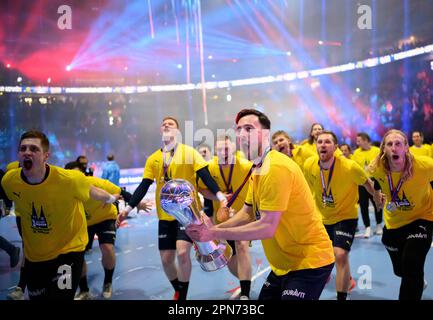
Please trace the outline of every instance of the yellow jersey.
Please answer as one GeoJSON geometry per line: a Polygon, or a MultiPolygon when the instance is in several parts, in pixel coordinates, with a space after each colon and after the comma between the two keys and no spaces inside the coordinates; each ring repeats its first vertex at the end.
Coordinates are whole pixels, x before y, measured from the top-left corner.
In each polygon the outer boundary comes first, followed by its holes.
{"type": "MultiPolygon", "coordinates": [[[[241,186],[249,172],[253,164],[249,161],[237,155],[235,158],[235,162],[233,165],[233,169],[232,176],[229,188],[231,189],[230,192],[233,193],[241,186]]],[[[219,188],[222,192],[229,192],[220,171],[218,161],[218,157],[214,156],[212,160],[209,163],[209,171],[212,177],[217,184],[219,188]]],[[[231,207],[237,212],[243,207],[248,189],[248,179],[242,189],[233,203],[231,207]]],[[[222,169],[226,182],[229,183],[230,165],[222,167],[222,169]]],[[[220,205],[220,201],[213,201],[213,207],[215,212],[219,209],[220,205]]],[[[199,187],[203,189],[207,187],[203,183],[200,179],[199,182],[199,187]]]]}
{"type": "MultiPolygon", "coordinates": [[[[84,204],[85,211],[87,220],[87,225],[90,226],[94,225],[106,220],[115,220],[117,217],[117,210],[114,204],[106,204],[100,201],[89,198],[84,204]]],[[[91,176],[87,176],[86,179],[88,180],[89,184],[104,190],[113,195],[121,193],[121,188],[107,180],[96,177],[91,176]]]]}
{"type": "Polygon", "coordinates": [[[304,164],[307,159],[313,156],[317,155],[317,151],[315,152],[311,151],[311,149],[307,148],[306,148],[303,146],[295,146],[295,148],[291,150],[292,154],[292,158],[299,166],[302,170],[304,164]]]}
{"type": "MultiPolygon", "coordinates": [[[[314,155],[318,155],[317,146],[316,142],[313,142],[313,144],[310,144],[307,139],[307,141],[301,145],[304,148],[309,151],[311,152],[309,153],[314,153],[314,155]]],[[[337,157],[342,155],[342,151],[338,148],[337,148],[334,153],[334,157],[335,155],[337,157]]]]}
{"type": "Polygon", "coordinates": [[[313,194],[317,207],[322,215],[324,224],[329,225],[337,223],[344,220],[353,219],[357,219],[358,215],[358,185],[362,185],[366,183],[368,177],[365,171],[355,162],[344,157],[335,157],[335,161],[332,176],[329,186],[328,181],[330,170],[323,170],[324,183],[327,189],[325,199],[323,199],[323,190],[318,157],[313,157],[306,160],[304,167],[304,174],[313,194]]]}
{"type": "Polygon", "coordinates": [[[420,147],[417,147],[414,145],[409,148],[409,150],[413,155],[422,156],[432,157],[431,151],[431,147],[428,145],[424,144],[420,147]]]}
{"type": "MultiPolygon", "coordinates": [[[[394,202],[396,203],[396,210],[393,212],[387,210],[387,205],[391,200],[391,192],[387,176],[382,166],[377,168],[372,172],[372,176],[379,182],[382,192],[386,194],[387,201],[384,207],[384,218],[385,224],[388,229],[396,229],[408,224],[418,219],[424,219],[429,221],[433,221],[433,192],[429,182],[433,180],[433,159],[422,156],[414,156],[413,171],[413,177],[403,183],[394,202]]],[[[402,173],[397,172],[392,172],[391,176],[394,190],[397,186],[402,173]]]]}
{"type": "Polygon", "coordinates": [[[14,161],[10,163],[9,163],[6,168],[6,171],[8,171],[12,169],[16,169],[20,167],[19,162],[20,161],[14,161]]]}
{"type": "MultiPolygon", "coordinates": [[[[189,146],[178,143],[170,162],[170,155],[166,155],[165,163],[169,164],[166,172],[169,179],[184,179],[196,187],[195,172],[209,165],[202,157],[197,150],[189,146]]],[[[143,179],[150,179],[156,181],[156,204],[158,217],[160,220],[173,221],[176,219],[175,218],[163,210],[160,205],[160,191],[165,183],[164,178],[164,166],[163,153],[161,149],[159,149],[151,155],[150,155],[146,162],[144,170],[143,179]]],[[[200,201],[197,194],[197,203],[200,208],[200,201]]]]}
{"type": "Polygon", "coordinates": [[[357,148],[354,152],[351,159],[354,161],[362,168],[363,168],[366,172],[369,165],[377,156],[380,152],[380,148],[379,148],[375,146],[371,146],[370,150],[365,150],[361,148],[357,148]]]}
{"type": "Polygon", "coordinates": [[[47,164],[47,177],[41,183],[34,185],[27,183],[23,178],[22,169],[13,169],[7,172],[2,181],[2,185],[7,194],[8,198],[14,201],[17,210],[21,215],[21,226],[23,238],[25,256],[29,261],[36,262],[52,260],[63,253],[84,251],[88,241],[87,226],[83,203],[89,199],[90,185],[87,179],[82,173],[72,170],[67,170],[47,164]]]}
{"type": "Polygon", "coordinates": [[[272,238],[262,240],[264,251],[274,273],[279,276],[284,275],[292,271],[322,267],[330,264],[335,261],[332,244],[322,222],[320,213],[317,209],[307,183],[300,168],[292,159],[277,151],[273,150],[268,153],[261,168],[254,171],[250,179],[250,184],[245,203],[252,206],[256,219],[260,219],[260,211],[282,211],[281,219],[272,238]]]}

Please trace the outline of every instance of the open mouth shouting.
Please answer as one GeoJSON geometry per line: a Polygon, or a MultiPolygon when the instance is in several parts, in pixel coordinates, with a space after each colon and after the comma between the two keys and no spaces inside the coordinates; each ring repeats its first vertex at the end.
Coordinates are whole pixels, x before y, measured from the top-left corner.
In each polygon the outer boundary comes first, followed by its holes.
{"type": "Polygon", "coordinates": [[[25,158],[23,161],[23,165],[24,169],[28,170],[32,170],[31,169],[33,165],[33,163],[32,159],[28,158],[25,158]]]}
{"type": "Polygon", "coordinates": [[[398,160],[400,158],[399,155],[393,154],[392,156],[392,160],[398,160]]]}

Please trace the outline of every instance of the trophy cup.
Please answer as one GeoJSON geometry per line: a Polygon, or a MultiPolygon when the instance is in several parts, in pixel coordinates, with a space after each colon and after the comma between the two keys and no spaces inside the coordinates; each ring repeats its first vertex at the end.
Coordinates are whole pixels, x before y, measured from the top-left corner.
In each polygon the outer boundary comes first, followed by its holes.
{"type": "MultiPolygon", "coordinates": [[[[202,224],[196,200],[196,192],[194,186],[186,180],[180,179],[173,179],[164,184],[160,192],[160,201],[162,209],[176,218],[179,223],[186,227],[191,224],[202,224]]],[[[196,258],[203,270],[208,272],[217,270],[226,266],[232,255],[232,249],[226,241],[212,240],[213,241],[203,242],[194,241],[196,248],[196,258]]]]}

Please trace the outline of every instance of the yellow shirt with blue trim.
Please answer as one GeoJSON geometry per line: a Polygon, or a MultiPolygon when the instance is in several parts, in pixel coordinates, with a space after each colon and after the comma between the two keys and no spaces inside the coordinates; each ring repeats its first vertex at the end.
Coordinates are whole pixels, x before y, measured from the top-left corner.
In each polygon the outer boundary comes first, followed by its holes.
{"type": "MultiPolygon", "coordinates": [[[[382,192],[386,194],[387,201],[384,207],[384,218],[385,224],[388,229],[396,229],[408,224],[418,219],[424,219],[429,221],[433,221],[433,192],[430,183],[433,179],[433,159],[423,156],[414,156],[413,171],[413,177],[403,183],[395,200],[397,209],[394,212],[388,211],[386,207],[391,200],[391,193],[390,188],[386,174],[382,166],[375,169],[372,173],[373,178],[379,182],[382,192]]],[[[400,172],[391,172],[393,188],[396,188],[401,176],[400,172]]]]}
{"type": "Polygon", "coordinates": [[[89,199],[90,185],[85,176],[80,172],[73,170],[66,170],[49,164],[49,173],[45,180],[38,184],[34,185],[25,182],[21,176],[22,168],[9,170],[2,180],[2,185],[7,194],[8,198],[15,202],[16,209],[20,214],[25,256],[29,261],[38,262],[51,260],[62,254],[70,252],[83,252],[88,242],[87,226],[83,203],[89,199]]]}
{"type": "MultiPolygon", "coordinates": [[[[194,186],[196,186],[195,173],[208,165],[208,164],[199,153],[197,150],[189,146],[179,143],[176,148],[167,170],[167,175],[169,179],[183,179],[188,181],[194,186]]],[[[167,213],[161,208],[160,201],[160,192],[165,183],[164,178],[164,170],[163,153],[161,149],[159,149],[151,155],[150,155],[146,162],[144,170],[143,179],[148,179],[155,180],[157,185],[156,190],[156,206],[159,220],[174,221],[174,217],[167,213]]],[[[169,162],[170,152],[167,152],[165,160],[167,164],[169,162]]],[[[200,201],[197,193],[196,200],[199,208],[200,206],[200,201]]]]}
{"type": "Polygon", "coordinates": [[[319,157],[308,158],[304,166],[304,174],[313,194],[317,207],[321,213],[323,218],[324,225],[331,225],[344,220],[353,219],[357,219],[358,215],[358,185],[364,185],[367,181],[368,177],[365,171],[355,162],[344,157],[335,157],[335,162],[329,187],[328,181],[330,170],[322,170],[327,191],[326,194],[326,206],[323,202],[322,194],[323,190],[319,164],[319,157]]]}
{"type": "Polygon", "coordinates": [[[260,219],[260,211],[282,211],[281,219],[272,238],[262,240],[264,251],[273,272],[277,275],[284,275],[292,271],[322,267],[330,264],[335,261],[332,244],[322,222],[321,214],[316,207],[311,192],[300,168],[292,159],[277,151],[273,150],[268,153],[261,168],[255,171],[250,178],[250,185],[245,203],[252,206],[256,219],[260,219]]]}

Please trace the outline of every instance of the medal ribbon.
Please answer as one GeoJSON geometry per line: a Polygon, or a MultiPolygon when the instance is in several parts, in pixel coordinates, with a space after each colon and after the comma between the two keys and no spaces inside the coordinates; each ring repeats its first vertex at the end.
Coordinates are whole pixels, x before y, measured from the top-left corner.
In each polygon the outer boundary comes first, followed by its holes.
{"type": "Polygon", "coordinates": [[[391,174],[388,174],[387,177],[388,182],[390,190],[391,196],[391,202],[392,204],[395,200],[402,186],[403,182],[403,181],[400,177],[400,179],[397,185],[396,189],[394,189],[392,178],[391,174]]]}
{"type": "Polygon", "coordinates": [[[329,188],[332,177],[336,158],[334,156],[334,159],[331,165],[328,178],[327,184],[325,186],[325,181],[323,171],[324,170],[320,164],[320,159],[319,161],[320,173],[322,188],[322,202],[325,203],[326,203],[326,199],[328,195],[328,188],[329,188]]]}
{"type": "Polygon", "coordinates": [[[176,144],[174,148],[170,151],[170,156],[167,162],[165,160],[165,153],[167,153],[168,152],[163,152],[163,176],[166,181],[170,180],[167,174],[169,166],[170,166],[171,162],[176,151],[178,145],[176,144]]]}
{"type": "MultiPolygon", "coordinates": [[[[265,152],[260,161],[258,164],[254,164],[251,169],[251,173],[256,169],[260,168],[262,165],[265,159],[265,158],[271,149],[268,147],[265,151],[265,152]]],[[[257,211],[259,211],[258,207],[255,202],[254,195],[254,191],[253,194],[253,203],[255,204],[256,210],[256,220],[258,217],[257,211]]]]}
{"type": "Polygon", "coordinates": [[[225,178],[225,176],[223,170],[222,165],[219,164],[219,167],[220,173],[226,187],[226,191],[229,193],[232,193],[232,189],[231,184],[232,177],[234,166],[233,162],[230,166],[229,176],[228,178],[228,182],[225,178]]]}

